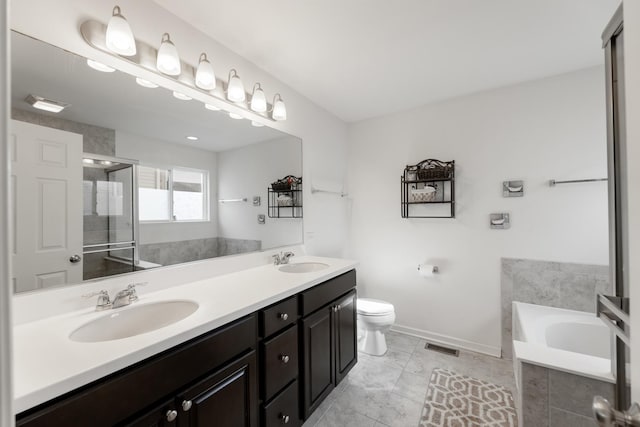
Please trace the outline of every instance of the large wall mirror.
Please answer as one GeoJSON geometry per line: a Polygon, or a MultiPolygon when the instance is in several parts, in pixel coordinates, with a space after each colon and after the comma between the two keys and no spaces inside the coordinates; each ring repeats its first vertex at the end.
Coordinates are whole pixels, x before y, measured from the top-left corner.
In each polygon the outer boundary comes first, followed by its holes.
{"type": "Polygon", "coordinates": [[[302,208],[302,183],[296,179],[302,176],[302,145],[300,139],[265,126],[258,127],[249,120],[231,118],[227,112],[210,110],[202,103],[150,84],[120,71],[100,71],[90,67],[86,59],[25,35],[11,32],[12,102],[11,156],[13,284],[16,293],[73,284],[112,275],[301,243],[303,239],[302,208]],[[279,192],[272,191],[271,184],[282,179],[279,192]],[[58,113],[55,103],[69,104],[58,113]]]}

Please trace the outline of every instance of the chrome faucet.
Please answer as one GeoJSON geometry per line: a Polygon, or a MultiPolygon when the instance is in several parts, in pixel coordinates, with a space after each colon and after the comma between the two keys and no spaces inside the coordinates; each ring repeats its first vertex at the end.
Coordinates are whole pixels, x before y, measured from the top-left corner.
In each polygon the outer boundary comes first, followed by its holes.
{"type": "Polygon", "coordinates": [[[291,257],[295,256],[296,255],[292,252],[288,251],[283,253],[271,255],[274,260],[274,265],[288,264],[291,257]]]}
{"type": "Polygon", "coordinates": [[[127,288],[117,293],[113,301],[111,301],[107,290],[102,290],[82,295],[83,298],[90,298],[94,296],[98,296],[95,311],[101,311],[109,309],[122,307],[130,304],[138,300],[136,289],[136,286],[142,286],[147,284],[146,282],[137,283],[129,284],[127,288]]]}
{"type": "Polygon", "coordinates": [[[121,307],[126,306],[138,300],[138,298],[136,290],[136,286],[142,286],[146,285],[146,281],[141,283],[137,283],[129,284],[127,288],[118,292],[114,298],[112,305],[113,309],[121,307]]]}

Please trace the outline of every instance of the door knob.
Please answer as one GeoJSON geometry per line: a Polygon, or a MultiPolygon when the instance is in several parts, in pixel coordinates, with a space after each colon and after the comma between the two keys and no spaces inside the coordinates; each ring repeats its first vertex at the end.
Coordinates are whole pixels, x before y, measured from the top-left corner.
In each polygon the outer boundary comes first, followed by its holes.
{"type": "Polygon", "coordinates": [[[640,427],[640,406],[636,403],[633,404],[628,411],[619,411],[613,408],[612,407],[608,400],[600,396],[595,396],[594,398],[592,407],[594,416],[599,426],[604,427],[608,427],[616,425],[636,427],[640,427]]]}
{"type": "Polygon", "coordinates": [[[69,258],[69,261],[72,263],[77,263],[81,261],[81,256],[77,254],[75,254],[69,258]]]}
{"type": "Polygon", "coordinates": [[[166,413],[166,418],[168,422],[172,422],[177,418],[178,414],[176,410],[168,410],[166,413]]]}

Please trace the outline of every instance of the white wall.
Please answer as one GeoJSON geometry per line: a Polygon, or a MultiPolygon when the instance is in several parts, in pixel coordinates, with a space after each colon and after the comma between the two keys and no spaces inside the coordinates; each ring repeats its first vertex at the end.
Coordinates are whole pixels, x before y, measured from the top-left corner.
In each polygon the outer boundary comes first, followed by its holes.
{"type": "Polygon", "coordinates": [[[10,284],[9,231],[9,208],[8,204],[9,182],[5,178],[9,176],[8,165],[9,167],[8,127],[10,112],[10,103],[9,62],[5,59],[10,57],[9,52],[8,21],[8,2],[1,0],[0,5],[0,55],[3,59],[0,64],[0,173],[2,184],[0,188],[0,306],[0,427],[10,427],[14,425],[12,406],[13,399],[12,392],[12,376],[11,360],[12,356],[11,301],[12,288],[10,284]]]}
{"type": "Polygon", "coordinates": [[[349,190],[352,202],[348,255],[361,261],[359,273],[361,295],[387,300],[395,304],[398,326],[407,331],[491,354],[500,354],[500,257],[510,257],[598,264],[608,264],[607,205],[606,183],[597,183],[548,187],[548,179],[606,178],[606,138],[604,68],[598,67],[559,76],[459,98],[402,113],[357,123],[349,128],[349,190]],[[406,164],[414,164],[426,158],[456,161],[456,219],[401,219],[400,214],[400,176],[406,164]],[[526,195],[522,198],[502,198],[502,180],[524,179],[526,195]],[[489,230],[488,215],[497,212],[511,212],[511,230],[489,230]],[[441,272],[437,277],[427,279],[417,276],[416,265],[425,261],[439,265],[441,272]]]}
{"type": "Polygon", "coordinates": [[[144,137],[116,130],[116,157],[139,160],[140,164],[144,166],[167,167],[183,167],[204,170],[209,172],[209,190],[210,220],[202,222],[160,223],[140,223],[140,244],[146,244],[218,237],[216,192],[217,188],[217,153],[192,147],[182,144],[173,144],[144,137]]]}
{"type": "MultiPolygon", "coordinates": [[[[270,75],[166,11],[151,0],[123,0],[118,2],[131,25],[137,38],[157,47],[163,32],[170,32],[182,58],[194,64],[202,51],[206,51],[218,74],[226,76],[229,69],[235,68],[247,86],[259,81],[270,97],[277,92],[281,93],[287,105],[288,121],[275,123],[273,127],[289,134],[299,136],[303,141],[303,174],[307,182],[309,177],[319,175],[342,184],[345,177],[346,159],[346,125],[334,116],[314,104],[270,75]]],[[[93,58],[124,71],[131,70],[130,66],[115,58],[91,48],[82,38],[78,28],[86,19],[94,19],[106,23],[110,16],[114,3],[98,0],[63,0],[54,2],[47,0],[18,0],[11,3],[11,28],[84,56],[93,58]]],[[[305,211],[304,226],[307,233],[306,246],[309,253],[321,255],[340,256],[343,250],[346,231],[346,215],[345,204],[338,199],[327,201],[308,196],[308,188],[305,192],[305,211]]]]}
{"type": "Polygon", "coordinates": [[[632,302],[631,323],[631,338],[632,344],[631,365],[632,400],[640,403],[640,314],[636,309],[640,300],[640,193],[637,188],[640,181],[640,129],[640,75],[640,3],[636,1],[624,1],[625,70],[627,134],[628,175],[629,189],[628,198],[629,252],[630,297],[632,302]]]}
{"type": "Polygon", "coordinates": [[[268,206],[267,189],[270,183],[288,175],[301,176],[302,168],[302,156],[300,139],[290,136],[243,147],[235,150],[229,150],[218,153],[218,162],[219,198],[223,199],[248,198],[247,203],[232,203],[218,205],[219,219],[219,236],[239,239],[262,240],[262,249],[301,243],[303,238],[302,219],[288,218],[269,218],[267,214],[268,206]],[[253,196],[261,196],[261,206],[256,207],[251,204],[253,196]],[[257,214],[263,214],[267,217],[265,225],[257,224],[257,214]]]}

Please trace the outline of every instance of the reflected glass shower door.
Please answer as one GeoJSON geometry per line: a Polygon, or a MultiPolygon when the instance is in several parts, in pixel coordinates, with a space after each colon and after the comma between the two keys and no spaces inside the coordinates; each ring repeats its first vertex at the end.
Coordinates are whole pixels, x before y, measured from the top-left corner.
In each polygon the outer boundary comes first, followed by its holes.
{"type": "Polygon", "coordinates": [[[135,271],[138,263],[136,198],[135,185],[135,164],[131,161],[92,155],[84,155],[84,198],[84,245],[83,249],[84,257],[84,280],[135,271]]]}

